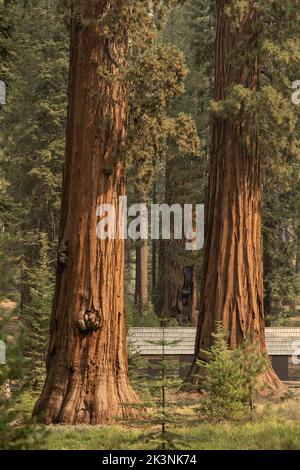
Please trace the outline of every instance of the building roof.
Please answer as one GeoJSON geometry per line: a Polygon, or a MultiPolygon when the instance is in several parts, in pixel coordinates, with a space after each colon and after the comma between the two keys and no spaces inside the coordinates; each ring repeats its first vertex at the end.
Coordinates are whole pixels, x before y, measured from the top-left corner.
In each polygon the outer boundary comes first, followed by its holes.
{"type": "MultiPolygon", "coordinates": [[[[143,355],[161,355],[163,351],[163,341],[166,355],[193,355],[196,331],[196,328],[188,327],[181,327],[165,328],[163,334],[163,329],[158,327],[141,327],[130,329],[128,335],[129,350],[137,352],[143,355]]],[[[298,344],[298,349],[300,349],[300,328],[296,327],[270,327],[265,329],[266,335],[266,340],[268,352],[270,356],[282,355],[287,356],[291,356],[297,348],[294,344],[297,340],[298,344]]]]}
{"type": "Polygon", "coordinates": [[[266,341],[268,352],[270,356],[274,355],[285,355],[290,356],[294,354],[296,349],[300,350],[300,327],[270,327],[266,329],[266,341]],[[294,345],[297,341],[298,345],[294,345]]]}

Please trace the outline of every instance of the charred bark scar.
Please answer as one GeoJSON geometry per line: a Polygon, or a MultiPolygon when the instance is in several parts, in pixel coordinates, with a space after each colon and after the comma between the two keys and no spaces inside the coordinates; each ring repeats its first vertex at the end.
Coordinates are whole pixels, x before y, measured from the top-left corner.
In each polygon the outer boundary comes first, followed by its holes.
{"type": "Polygon", "coordinates": [[[110,177],[113,173],[113,169],[112,165],[105,165],[103,169],[103,174],[104,172],[105,176],[110,177]]]}
{"type": "Polygon", "coordinates": [[[62,242],[60,244],[58,254],[58,259],[59,263],[65,267],[67,265],[68,257],[68,242],[64,240],[62,240],[62,242]]]}
{"type": "Polygon", "coordinates": [[[102,324],[102,317],[101,312],[94,309],[89,309],[91,310],[85,310],[81,312],[76,322],[76,324],[79,330],[82,334],[87,334],[93,332],[94,332],[100,329],[102,324]]]}
{"type": "Polygon", "coordinates": [[[67,366],[67,370],[69,374],[70,375],[74,374],[75,370],[76,369],[72,366],[67,366]]]}

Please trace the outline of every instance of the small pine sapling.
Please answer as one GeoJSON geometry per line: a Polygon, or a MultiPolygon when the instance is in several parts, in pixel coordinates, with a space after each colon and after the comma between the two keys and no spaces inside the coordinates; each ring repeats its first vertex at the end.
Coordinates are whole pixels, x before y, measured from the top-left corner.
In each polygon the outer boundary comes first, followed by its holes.
{"type": "Polygon", "coordinates": [[[200,405],[199,410],[201,416],[218,421],[240,419],[246,416],[248,408],[250,410],[252,421],[253,417],[254,405],[255,396],[259,387],[259,378],[265,371],[268,363],[266,359],[259,349],[259,345],[253,338],[249,338],[235,350],[230,349],[228,343],[228,334],[223,328],[221,324],[218,324],[216,333],[213,335],[214,339],[214,343],[210,350],[206,351],[207,361],[200,361],[200,385],[202,389],[206,394],[200,405]]]}
{"type": "MultiPolygon", "coordinates": [[[[145,433],[137,438],[139,443],[144,442],[149,449],[170,450],[180,448],[184,445],[184,437],[176,430],[183,425],[187,418],[183,412],[183,407],[188,404],[182,400],[178,399],[178,393],[182,384],[182,380],[178,377],[178,363],[168,358],[166,352],[168,347],[177,345],[180,341],[171,341],[166,338],[166,332],[165,327],[167,319],[163,319],[159,337],[157,341],[149,341],[147,342],[160,348],[161,353],[155,361],[148,362],[145,370],[145,363],[139,358],[137,353],[130,357],[140,364],[143,364],[141,370],[138,366],[131,374],[137,379],[137,386],[141,398],[140,402],[137,406],[141,409],[141,413],[139,417],[139,421],[133,420],[126,421],[126,424],[138,424],[139,428],[145,428],[145,433]]],[[[132,369],[132,362],[130,358],[131,367],[132,369]]]]}
{"type": "Polygon", "coordinates": [[[217,421],[239,419],[245,412],[244,394],[245,396],[243,375],[234,353],[229,347],[227,342],[228,334],[223,330],[222,326],[218,324],[216,333],[213,334],[214,342],[210,350],[206,351],[207,361],[199,361],[200,371],[200,385],[205,394],[198,411],[202,417],[217,421]]]}

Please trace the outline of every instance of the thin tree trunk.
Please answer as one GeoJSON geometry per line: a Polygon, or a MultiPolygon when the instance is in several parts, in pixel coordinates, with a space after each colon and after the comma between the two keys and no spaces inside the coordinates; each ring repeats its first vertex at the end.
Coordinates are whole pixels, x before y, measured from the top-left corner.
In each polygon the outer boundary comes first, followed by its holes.
{"type": "Polygon", "coordinates": [[[297,227],[297,231],[296,236],[297,236],[296,245],[296,262],[295,271],[298,276],[300,273],[300,222],[299,222],[297,227]]]}
{"type": "Polygon", "coordinates": [[[189,300],[189,311],[188,309],[190,323],[193,327],[197,326],[197,295],[196,282],[197,284],[196,268],[197,267],[193,266],[189,268],[192,270],[191,279],[191,296],[189,300]]]}
{"type": "Polygon", "coordinates": [[[268,238],[266,234],[264,241],[264,251],[263,255],[264,261],[263,265],[264,267],[264,280],[265,278],[264,287],[264,306],[265,318],[266,324],[271,324],[271,320],[273,312],[272,311],[272,290],[269,278],[271,271],[271,257],[268,238]]]}
{"type": "MultiPolygon", "coordinates": [[[[152,277],[152,302],[154,306],[156,304],[157,286],[157,242],[156,240],[152,240],[152,273],[151,271],[152,277]]],[[[157,204],[157,188],[156,175],[153,187],[153,204],[157,204]]]]}
{"type": "MultiPolygon", "coordinates": [[[[198,358],[206,358],[202,351],[210,348],[212,344],[212,334],[216,329],[217,322],[221,322],[229,334],[230,347],[234,349],[251,335],[255,337],[262,352],[266,353],[264,329],[262,259],[261,220],[260,158],[258,152],[257,117],[254,113],[248,121],[242,112],[237,116],[214,116],[210,165],[208,200],[206,206],[206,233],[204,251],[204,262],[200,292],[200,308],[195,350],[195,360],[188,378],[195,381],[195,373],[198,369],[197,362],[198,358]]],[[[257,37],[255,28],[256,18],[256,10],[252,4],[244,12],[239,25],[235,25],[234,19],[225,11],[225,7],[231,6],[232,1],[218,0],[218,13],[215,58],[215,101],[225,100],[229,87],[239,83],[249,90],[256,91],[258,87],[257,37]]],[[[262,378],[264,385],[276,389],[281,383],[270,366],[262,378]]]]}
{"type": "Polygon", "coordinates": [[[136,248],[136,282],[135,303],[137,310],[142,314],[147,310],[148,304],[148,240],[140,240],[136,248]]]}
{"type": "Polygon", "coordinates": [[[168,288],[167,277],[166,273],[168,268],[168,264],[167,260],[169,240],[159,240],[158,245],[158,273],[157,286],[160,286],[157,290],[156,301],[155,305],[157,314],[161,317],[167,314],[168,308],[168,288]]]}
{"type": "Polygon", "coordinates": [[[141,300],[141,252],[139,244],[139,240],[136,245],[135,270],[135,309],[139,311],[141,300]]]}
{"type": "MultiPolygon", "coordinates": [[[[171,317],[177,318],[180,313],[177,307],[178,293],[182,280],[182,267],[179,261],[178,248],[183,244],[183,240],[174,240],[172,233],[174,232],[173,221],[171,223],[171,240],[159,240],[158,276],[157,305],[157,311],[160,316],[171,317]]],[[[176,162],[174,157],[170,157],[166,160],[165,167],[165,187],[164,202],[169,205],[173,204],[174,194],[174,184],[172,177],[176,162]]]]}
{"type": "MultiPolygon", "coordinates": [[[[193,284],[194,280],[194,266],[184,266],[186,259],[184,248],[185,241],[174,239],[174,221],[172,221],[171,226],[172,235],[170,240],[161,240],[159,244],[159,263],[158,282],[159,290],[157,291],[156,302],[157,310],[158,314],[177,319],[181,324],[190,321],[194,327],[196,323],[195,317],[196,313],[196,286],[193,284]]],[[[178,168],[178,157],[170,157],[166,163],[165,201],[169,206],[176,202],[178,195],[178,189],[174,183],[174,177],[178,168]]]]}
{"type": "MultiPolygon", "coordinates": [[[[124,169],[122,161],[122,148],[125,136],[127,117],[127,98],[124,84],[118,75],[120,66],[124,63],[127,46],[126,33],[118,24],[113,38],[109,41],[102,35],[105,25],[94,19],[107,18],[107,2],[103,0],[93,1],[84,0],[83,5],[83,22],[72,10],[69,101],[66,158],[64,172],[60,231],[60,247],[56,278],[56,286],[51,323],[51,336],[47,361],[47,376],[43,391],[34,409],[34,415],[41,416],[45,423],[76,424],[96,424],[135,414],[134,410],[124,404],[135,402],[137,398],[128,380],[125,329],[124,294],[124,243],[117,234],[116,240],[99,240],[96,235],[97,216],[96,211],[99,204],[110,203],[116,207],[117,218],[119,214],[118,198],[125,193],[124,169]],[[105,79],[106,72],[114,77],[112,81],[105,79]]],[[[109,13],[111,22],[122,4],[121,0],[116,2],[109,13]]]]}
{"type": "Polygon", "coordinates": [[[141,262],[141,300],[140,309],[143,314],[147,309],[148,307],[148,241],[146,240],[142,240],[141,243],[141,258],[140,256],[141,262]]]}

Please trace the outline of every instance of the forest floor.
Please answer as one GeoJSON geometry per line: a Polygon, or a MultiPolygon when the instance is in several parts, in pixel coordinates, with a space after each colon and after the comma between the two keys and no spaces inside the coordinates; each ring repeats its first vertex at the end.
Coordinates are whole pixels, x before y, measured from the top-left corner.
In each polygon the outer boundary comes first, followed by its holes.
{"type": "MultiPolygon", "coordinates": [[[[177,435],[177,448],[181,450],[300,450],[300,396],[299,392],[287,394],[291,397],[281,401],[263,401],[257,405],[252,421],[250,419],[242,422],[230,422],[214,424],[201,421],[195,413],[196,401],[195,395],[190,397],[195,406],[189,407],[190,415],[186,415],[186,410],[182,410],[182,424],[172,429],[177,435]]],[[[145,429],[145,425],[140,427],[129,423],[109,426],[52,426],[48,427],[40,445],[41,449],[59,450],[148,450],[157,448],[148,435],[155,429],[145,429]]],[[[19,410],[30,413],[34,399],[28,395],[19,404],[19,410]]]]}

